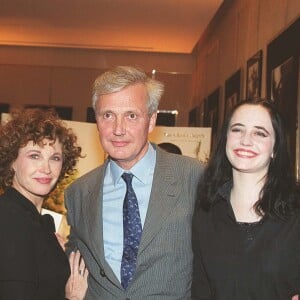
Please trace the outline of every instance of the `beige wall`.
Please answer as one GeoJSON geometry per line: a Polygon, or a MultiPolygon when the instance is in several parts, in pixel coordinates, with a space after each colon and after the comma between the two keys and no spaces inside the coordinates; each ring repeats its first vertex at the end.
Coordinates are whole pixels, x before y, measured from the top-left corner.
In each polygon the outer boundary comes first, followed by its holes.
{"type": "MultiPolygon", "coordinates": [[[[73,120],[84,121],[86,116],[86,107],[90,106],[91,87],[94,80],[103,70],[115,65],[137,65],[150,72],[154,67],[157,71],[156,78],[163,81],[166,86],[166,91],[161,104],[160,109],[179,109],[177,126],[188,126],[188,112],[218,87],[221,87],[221,99],[225,80],[237,70],[241,68],[242,74],[242,94],[245,95],[245,70],[247,60],[261,48],[263,52],[263,79],[266,72],[266,48],[268,43],[300,15],[300,0],[225,0],[225,4],[214,19],[192,55],[132,52],[126,52],[57,48],[0,46],[0,102],[7,102],[11,104],[36,104],[73,106],[73,120]]],[[[265,79],[262,83],[262,95],[265,96],[265,79]]],[[[220,119],[223,115],[223,101],[220,105],[220,119]]]]}
{"type": "Polygon", "coordinates": [[[73,106],[73,120],[80,121],[86,121],[86,108],[91,105],[91,87],[95,78],[108,68],[117,65],[133,65],[141,67],[149,73],[156,68],[156,78],[164,82],[166,90],[161,103],[160,109],[178,109],[180,112],[177,119],[177,126],[185,126],[187,122],[186,98],[190,98],[191,88],[191,75],[195,63],[192,55],[146,53],[136,52],[119,52],[75,49],[55,48],[29,47],[0,46],[0,103],[8,103],[12,105],[36,104],[68,106],[73,106]]]}

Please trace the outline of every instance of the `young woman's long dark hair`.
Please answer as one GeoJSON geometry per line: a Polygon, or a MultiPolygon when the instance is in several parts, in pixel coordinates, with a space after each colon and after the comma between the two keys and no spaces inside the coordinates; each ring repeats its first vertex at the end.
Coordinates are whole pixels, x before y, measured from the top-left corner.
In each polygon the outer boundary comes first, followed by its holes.
{"type": "Polygon", "coordinates": [[[277,217],[283,219],[292,214],[299,208],[298,186],[295,179],[291,166],[290,158],[287,144],[285,124],[282,117],[273,101],[259,98],[255,99],[242,101],[237,104],[224,122],[218,138],[216,146],[213,152],[202,180],[199,184],[198,193],[198,198],[197,207],[208,211],[218,199],[218,189],[225,183],[232,180],[232,167],[226,156],[226,152],[227,134],[230,122],[233,115],[236,110],[243,105],[256,105],[264,107],[268,112],[270,116],[275,135],[275,142],[274,146],[273,157],[270,163],[265,183],[261,191],[260,196],[254,207],[257,214],[263,216],[277,217]]]}

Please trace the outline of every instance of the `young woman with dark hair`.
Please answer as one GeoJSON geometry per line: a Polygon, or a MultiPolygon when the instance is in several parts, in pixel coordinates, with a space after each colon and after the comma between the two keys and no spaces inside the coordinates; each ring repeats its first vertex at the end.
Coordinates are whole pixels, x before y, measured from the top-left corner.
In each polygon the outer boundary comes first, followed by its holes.
{"type": "Polygon", "coordinates": [[[243,299],[289,299],[300,292],[300,237],[299,190],[290,164],[285,129],[282,118],[272,100],[255,99],[239,102],[223,125],[218,142],[210,160],[202,180],[199,184],[198,200],[193,220],[193,229],[192,236],[194,256],[192,291],[192,299],[238,300],[243,299]]]}

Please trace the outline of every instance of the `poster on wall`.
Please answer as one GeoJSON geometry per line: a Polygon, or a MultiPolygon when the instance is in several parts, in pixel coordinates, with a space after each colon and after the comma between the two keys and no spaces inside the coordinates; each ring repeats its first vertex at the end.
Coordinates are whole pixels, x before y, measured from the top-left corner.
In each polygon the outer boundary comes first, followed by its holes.
{"type": "Polygon", "coordinates": [[[199,127],[176,127],[156,126],[152,133],[149,136],[149,140],[154,142],[158,144],[161,143],[172,143],[179,147],[182,154],[188,156],[196,158],[205,164],[207,162],[210,154],[211,140],[211,128],[199,127]]]}
{"type": "MultiPolygon", "coordinates": [[[[78,139],[78,143],[82,148],[82,153],[83,157],[79,159],[77,166],[77,173],[61,181],[49,196],[44,203],[43,209],[43,213],[48,213],[52,215],[55,221],[56,229],[62,236],[66,237],[69,233],[69,229],[67,225],[65,216],[66,210],[64,204],[64,189],[75,180],[89,171],[100,165],[104,162],[106,155],[100,143],[96,124],[86,122],[64,121],[67,127],[72,128],[78,139]]],[[[197,158],[201,161],[207,162],[210,152],[210,148],[211,128],[171,127],[157,126],[149,136],[149,140],[156,143],[167,142],[173,143],[180,147],[183,155],[185,155],[197,158]]],[[[10,119],[10,115],[4,112],[1,116],[1,120],[2,124],[6,123],[10,119]]]]}
{"type": "MultiPolygon", "coordinates": [[[[207,127],[180,127],[156,126],[153,131],[149,136],[149,140],[158,144],[164,142],[168,142],[176,144],[180,149],[183,155],[185,155],[196,158],[205,163],[206,163],[210,155],[211,139],[211,128],[207,127]]],[[[104,162],[106,155],[100,143],[96,124],[86,122],[68,121],[64,121],[67,126],[68,127],[72,128],[78,139],[78,143],[82,148],[82,153],[84,157],[79,159],[77,166],[77,173],[73,180],[83,175],[94,168],[100,165],[104,162]]],[[[10,119],[10,115],[7,112],[2,115],[2,122],[5,123],[10,119]]]]}

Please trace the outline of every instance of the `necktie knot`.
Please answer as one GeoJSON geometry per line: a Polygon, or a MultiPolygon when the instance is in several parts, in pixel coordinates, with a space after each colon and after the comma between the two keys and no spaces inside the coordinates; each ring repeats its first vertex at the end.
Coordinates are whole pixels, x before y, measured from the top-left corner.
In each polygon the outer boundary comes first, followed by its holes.
{"type": "Polygon", "coordinates": [[[127,186],[132,184],[133,173],[132,175],[132,173],[128,173],[124,172],[121,177],[122,177],[125,182],[127,186]]]}

